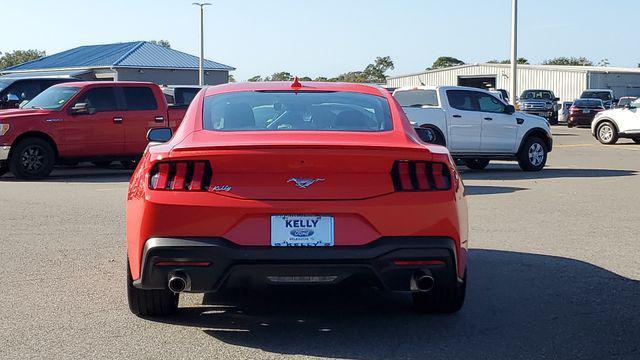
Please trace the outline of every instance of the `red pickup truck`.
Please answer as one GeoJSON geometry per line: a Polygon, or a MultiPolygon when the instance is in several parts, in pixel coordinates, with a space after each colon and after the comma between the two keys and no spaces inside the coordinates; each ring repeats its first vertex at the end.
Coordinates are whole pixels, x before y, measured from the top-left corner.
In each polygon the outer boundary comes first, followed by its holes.
{"type": "Polygon", "coordinates": [[[170,127],[175,131],[186,111],[186,106],[169,107],[159,86],[151,83],[133,82],[94,82],[63,83],[53,86],[41,93],[20,109],[0,110],[0,175],[10,170],[19,179],[40,179],[49,175],[56,163],[66,163],[82,161],[104,162],[137,160],[147,146],[146,133],[152,127],[170,127]]]}

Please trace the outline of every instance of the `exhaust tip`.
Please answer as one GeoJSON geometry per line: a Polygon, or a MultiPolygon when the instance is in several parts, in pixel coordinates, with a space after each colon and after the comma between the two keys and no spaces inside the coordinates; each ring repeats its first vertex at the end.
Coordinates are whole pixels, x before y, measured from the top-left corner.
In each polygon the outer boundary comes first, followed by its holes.
{"type": "Polygon", "coordinates": [[[179,274],[175,274],[171,276],[170,277],[168,281],[168,289],[175,293],[179,293],[185,290],[187,285],[187,280],[184,275],[179,274]]]}
{"type": "Polygon", "coordinates": [[[431,291],[435,283],[435,280],[431,275],[424,272],[418,272],[413,275],[411,282],[411,290],[423,292],[431,291]]]}

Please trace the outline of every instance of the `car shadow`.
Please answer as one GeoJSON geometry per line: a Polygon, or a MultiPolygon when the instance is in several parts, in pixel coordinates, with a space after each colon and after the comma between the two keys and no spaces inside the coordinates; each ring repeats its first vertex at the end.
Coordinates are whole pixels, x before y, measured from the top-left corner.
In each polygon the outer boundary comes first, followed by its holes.
{"type": "MultiPolygon", "coordinates": [[[[55,167],[51,174],[44,179],[33,182],[52,182],[75,183],[101,183],[128,182],[134,170],[126,170],[116,166],[105,168],[100,168],[90,165],[88,166],[78,166],[74,167],[62,166],[55,167]]],[[[0,176],[0,182],[24,182],[25,180],[15,178],[11,173],[0,176]]]]}
{"type": "Polygon", "coordinates": [[[294,291],[272,290],[232,297],[232,302],[225,294],[205,296],[203,307],[181,308],[176,316],[159,320],[167,323],[200,328],[211,337],[229,344],[275,353],[350,359],[414,358],[418,359],[511,359],[548,358],[561,359],[638,358],[640,354],[640,326],[640,283],[585,262],[559,257],[490,250],[471,250],[469,280],[466,305],[459,313],[451,315],[429,315],[413,313],[407,297],[374,291],[338,291],[334,289],[294,291]]]}
{"type": "Polygon", "coordinates": [[[472,195],[470,196],[481,195],[506,194],[521,191],[530,190],[528,188],[516,187],[496,186],[474,185],[469,185],[465,184],[465,191],[466,195],[472,195]]]}
{"type": "Polygon", "coordinates": [[[461,175],[464,180],[512,180],[535,179],[572,178],[593,178],[612,177],[631,176],[635,175],[639,172],[635,170],[607,169],[593,169],[571,168],[546,168],[537,172],[525,172],[520,169],[517,164],[492,164],[484,170],[472,170],[462,166],[459,167],[461,175]]]}

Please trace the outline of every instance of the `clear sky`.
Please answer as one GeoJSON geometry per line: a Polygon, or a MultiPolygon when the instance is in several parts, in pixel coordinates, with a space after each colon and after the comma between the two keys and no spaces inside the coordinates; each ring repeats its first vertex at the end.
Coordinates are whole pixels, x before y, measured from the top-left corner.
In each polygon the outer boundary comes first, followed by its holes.
{"type": "MultiPolygon", "coordinates": [[[[391,56],[397,67],[389,74],[399,74],[421,71],[441,55],[454,56],[469,63],[508,58],[510,49],[510,0],[212,0],[213,6],[206,7],[205,26],[205,57],[236,67],[235,79],[244,80],[254,75],[268,75],[282,70],[301,76],[333,76],[352,70],[361,70],[377,56],[391,56]]],[[[0,21],[2,28],[0,51],[35,48],[51,54],[81,45],[160,39],[168,40],[173,48],[197,55],[199,50],[199,12],[190,0],[0,0],[0,21]]],[[[535,64],[555,56],[585,56],[596,62],[606,57],[612,66],[636,67],[640,61],[640,46],[637,41],[640,10],[640,0],[520,0],[519,54],[535,64]]]]}

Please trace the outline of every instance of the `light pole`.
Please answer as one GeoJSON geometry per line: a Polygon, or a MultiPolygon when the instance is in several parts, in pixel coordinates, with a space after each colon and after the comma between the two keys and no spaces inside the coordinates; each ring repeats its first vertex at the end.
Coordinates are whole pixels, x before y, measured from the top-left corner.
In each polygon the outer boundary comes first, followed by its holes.
{"type": "Polygon", "coordinates": [[[515,106],[517,86],[517,4],[518,0],[512,0],[512,22],[511,45],[511,76],[510,93],[510,103],[515,106]]]}
{"type": "Polygon", "coordinates": [[[212,5],[209,3],[194,3],[192,4],[200,7],[200,46],[199,69],[199,84],[200,86],[204,85],[204,73],[203,69],[204,49],[204,6],[212,5]]]}

